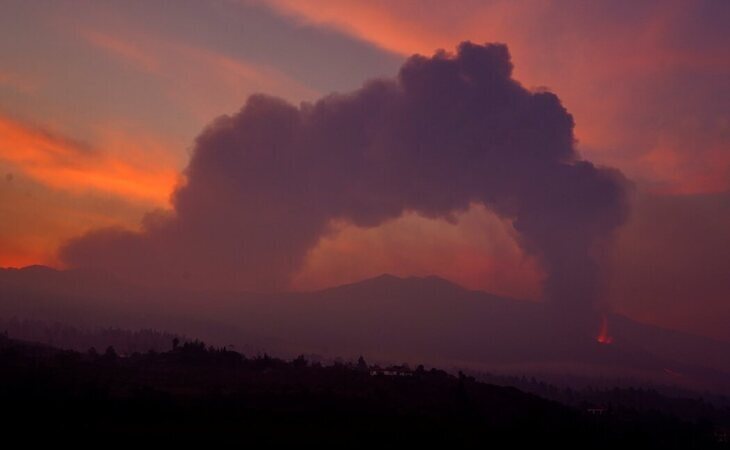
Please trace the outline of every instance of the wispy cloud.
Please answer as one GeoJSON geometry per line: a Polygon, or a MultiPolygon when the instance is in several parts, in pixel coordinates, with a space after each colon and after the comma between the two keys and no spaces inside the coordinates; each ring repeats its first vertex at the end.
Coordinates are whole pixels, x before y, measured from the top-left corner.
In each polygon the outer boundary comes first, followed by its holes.
{"type": "MultiPolygon", "coordinates": [[[[177,172],[172,166],[159,166],[152,160],[135,162],[50,131],[41,127],[34,126],[6,117],[0,116],[0,160],[4,160],[44,185],[63,190],[76,191],[86,191],[93,190],[118,196],[129,197],[159,205],[166,205],[171,192],[177,180],[177,172]]],[[[134,146],[134,143],[122,144],[118,142],[114,145],[123,145],[134,146]]],[[[129,154],[141,151],[137,149],[129,154]]]]}
{"type": "Polygon", "coordinates": [[[314,99],[318,93],[277,69],[263,64],[252,63],[210,48],[167,39],[154,35],[121,31],[108,32],[86,29],[78,33],[87,43],[139,71],[156,77],[169,98],[205,122],[225,112],[238,108],[250,94],[261,92],[282,96],[291,100],[314,99]]]}
{"type": "Polygon", "coordinates": [[[87,42],[100,49],[131,64],[136,68],[148,72],[159,73],[160,69],[159,62],[148,50],[129,42],[104,33],[88,29],[83,29],[78,32],[87,42]]]}

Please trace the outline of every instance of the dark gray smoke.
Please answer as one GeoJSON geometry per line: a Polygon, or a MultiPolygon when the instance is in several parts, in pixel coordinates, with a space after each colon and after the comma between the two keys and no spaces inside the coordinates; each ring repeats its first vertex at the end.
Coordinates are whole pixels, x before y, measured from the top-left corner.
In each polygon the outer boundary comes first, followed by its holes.
{"type": "Polygon", "coordinates": [[[236,115],[219,117],[198,136],[192,158],[186,170],[187,184],[175,190],[172,214],[149,214],[140,233],[111,229],[95,231],[68,243],[61,251],[62,259],[72,266],[100,266],[144,283],[259,290],[286,289],[289,279],[336,218],[364,227],[374,227],[411,209],[426,217],[450,219],[476,201],[513,222],[525,251],[539,258],[548,276],[544,296],[561,310],[577,312],[589,309],[600,293],[599,260],[594,253],[596,246],[605,243],[626,215],[625,179],[618,171],[597,167],[576,155],[572,118],[553,93],[528,91],[511,77],[512,66],[506,45],[480,45],[464,42],[455,55],[440,51],[430,58],[418,55],[408,58],[395,79],[372,80],[354,92],[330,95],[297,108],[281,99],[260,95],[252,96],[236,115]]]}

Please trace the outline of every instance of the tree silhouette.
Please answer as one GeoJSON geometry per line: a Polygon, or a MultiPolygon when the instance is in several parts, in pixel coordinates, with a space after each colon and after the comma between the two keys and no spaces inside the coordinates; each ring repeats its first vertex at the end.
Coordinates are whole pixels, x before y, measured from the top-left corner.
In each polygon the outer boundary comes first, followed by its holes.
{"type": "Polygon", "coordinates": [[[107,361],[115,361],[118,357],[116,351],[113,346],[108,346],[104,354],[104,359],[107,361]]]}

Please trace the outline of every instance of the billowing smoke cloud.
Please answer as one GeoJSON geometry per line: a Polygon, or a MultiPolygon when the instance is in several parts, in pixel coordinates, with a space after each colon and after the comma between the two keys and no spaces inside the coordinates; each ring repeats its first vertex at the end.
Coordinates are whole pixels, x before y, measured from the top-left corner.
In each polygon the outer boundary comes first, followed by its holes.
{"type": "Polygon", "coordinates": [[[335,219],[370,228],[412,210],[427,217],[453,219],[457,213],[478,202],[513,222],[524,250],[538,257],[548,275],[544,295],[554,304],[571,311],[588,309],[597,296],[599,271],[595,248],[607,240],[625,217],[625,180],[618,171],[596,167],[580,159],[574,148],[573,119],[553,93],[529,91],[511,78],[512,65],[505,45],[478,45],[462,42],[455,55],[440,51],[430,58],[416,55],[406,61],[396,78],[371,81],[352,93],[330,95],[297,108],[283,100],[262,95],[252,96],[236,115],[219,117],[198,136],[192,158],[186,170],[187,183],[174,193],[172,214],[154,213],[147,216],[141,233],[110,229],[96,231],[68,243],[61,251],[62,259],[72,266],[101,266],[142,282],[170,284],[190,283],[197,287],[270,290],[286,289],[288,280],[335,219]]]}

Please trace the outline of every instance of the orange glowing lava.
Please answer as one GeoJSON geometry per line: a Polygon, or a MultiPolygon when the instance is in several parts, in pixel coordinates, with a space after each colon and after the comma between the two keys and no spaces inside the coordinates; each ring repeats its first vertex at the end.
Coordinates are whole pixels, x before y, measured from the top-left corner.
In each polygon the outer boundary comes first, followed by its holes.
{"type": "Polygon", "coordinates": [[[613,342],[613,338],[609,335],[608,328],[608,324],[607,320],[605,316],[602,317],[601,325],[599,333],[595,339],[601,344],[610,344],[613,342]]]}

